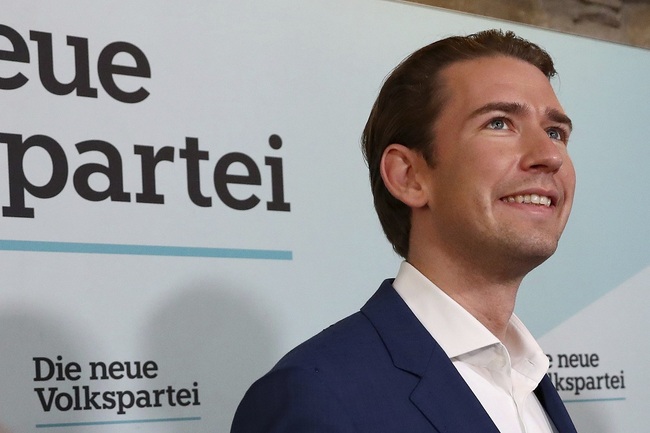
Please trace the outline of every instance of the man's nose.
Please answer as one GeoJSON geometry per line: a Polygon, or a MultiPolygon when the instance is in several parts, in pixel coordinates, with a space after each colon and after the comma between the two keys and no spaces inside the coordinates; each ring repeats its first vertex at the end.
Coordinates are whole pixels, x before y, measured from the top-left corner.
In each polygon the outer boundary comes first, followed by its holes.
{"type": "Polygon", "coordinates": [[[522,161],[522,169],[528,171],[532,170],[536,171],[554,173],[560,169],[567,157],[565,144],[560,141],[551,138],[546,130],[541,129],[530,133],[524,138],[524,145],[525,149],[522,161]]]}

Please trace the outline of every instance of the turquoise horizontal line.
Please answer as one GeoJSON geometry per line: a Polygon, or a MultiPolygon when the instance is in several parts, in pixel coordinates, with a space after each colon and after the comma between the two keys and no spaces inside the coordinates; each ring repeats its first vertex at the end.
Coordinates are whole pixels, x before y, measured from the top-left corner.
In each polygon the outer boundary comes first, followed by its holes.
{"type": "Polygon", "coordinates": [[[293,260],[292,251],[280,250],[246,249],[220,248],[194,247],[165,246],[145,245],[86,243],[38,241],[16,240],[0,240],[0,250],[13,251],[51,252],[68,253],[99,254],[134,255],[218,258],[251,259],[276,260],[293,260]]]}
{"type": "Polygon", "coordinates": [[[564,400],[562,401],[565,403],[578,403],[597,402],[618,401],[624,401],[627,399],[623,397],[619,397],[621,398],[602,398],[586,399],[564,400]]]}
{"type": "Polygon", "coordinates": [[[150,423],[173,422],[182,422],[197,421],[201,420],[201,417],[184,417],[182,418],[169,418],[149,419],[127,420],[104,421],[82,422],[56,423],[44,424],[36,424],[35,428],[48,428],[69,427],[86,426],[120,424],[135,424],[150,423]]]}

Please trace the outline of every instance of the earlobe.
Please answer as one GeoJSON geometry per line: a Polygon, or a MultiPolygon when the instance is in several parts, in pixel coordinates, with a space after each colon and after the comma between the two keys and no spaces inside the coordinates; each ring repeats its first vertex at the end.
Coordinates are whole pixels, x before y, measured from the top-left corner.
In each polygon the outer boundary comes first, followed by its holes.
{"type": "Polygon", "coordinates": [[[428,199],[425,186],[422,182],[422,165],[426,163],[421,155],[417,152],[400,144],[391,144],[384,151],[380,164],[380,172],[383,180],[386,187],[393,196],[410,207],[415,208],[422,207],[426,205],[428,199]]]}

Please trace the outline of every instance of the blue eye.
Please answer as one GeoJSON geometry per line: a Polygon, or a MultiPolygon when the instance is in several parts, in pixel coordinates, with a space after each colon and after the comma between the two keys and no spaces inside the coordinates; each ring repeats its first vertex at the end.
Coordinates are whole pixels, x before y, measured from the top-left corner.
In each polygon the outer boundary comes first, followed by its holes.
{"type": "Polygon", "coordinates": [[[550,128],[552,129],[547,130],[547,133],[550,138],[554,140],[561,140],[563,139],[563,135],[561,131],[555,128],[550,128]]]}
{"type": "Polygon", "coordinates": [[[501,130],[508,129],[507,125],[504,119],[500,118],[498,118],[490,121],[488,125],[488,128],[496,130],[501,130]]]}

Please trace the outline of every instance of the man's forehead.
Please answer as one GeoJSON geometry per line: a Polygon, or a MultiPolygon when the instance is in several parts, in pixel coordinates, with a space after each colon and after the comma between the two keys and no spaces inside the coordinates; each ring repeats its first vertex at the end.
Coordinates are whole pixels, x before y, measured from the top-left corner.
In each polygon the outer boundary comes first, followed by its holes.
{"type": "Polygon", "coordinates": [[[493,81],[500,81],[515,77],[520,77],[525,81],[533,75],[541,77],[548,83],[550,83],[549,78],[535,65],[524,60],[514,57],[502,55],[497,55],[493,56],[483,56],[471,59],[464,59],[453,62],[441,69],[440,73],[446,83],[462,82],[464,78],[480,78],[479,81],[484,83],[488,80],[493,81]]]}
{"type": "MultiPolygon", "coordinates": [[[[441,89],[448,104],[459,105],[470,111],[485,110],[485,107],[495,108],[498,104],[512,112],[519,112],[527,106],[546,112],[555,118],[561,117],[564,112],[546,75],[534,65],[516,58],[503,56],[493,56],[455,62],[442,69],[440,76],[441,89]],[[506,104],[513,104],[509,108],[506,104]]],[[[560,119],[564,122],[569,119],[560,119]]]]}

